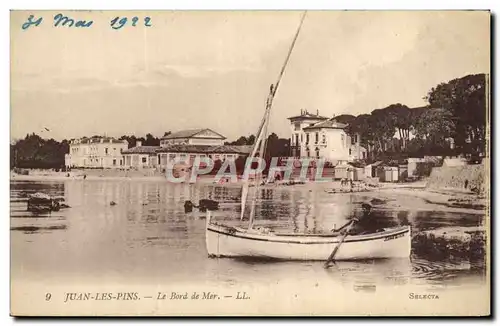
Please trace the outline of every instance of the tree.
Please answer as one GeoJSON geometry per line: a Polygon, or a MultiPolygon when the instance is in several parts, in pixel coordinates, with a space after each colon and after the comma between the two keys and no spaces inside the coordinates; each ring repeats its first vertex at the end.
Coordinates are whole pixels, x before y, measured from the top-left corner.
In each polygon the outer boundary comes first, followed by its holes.
{"type": "Polygon", "coordinates": [[[356,116],[348,114],[344,114],[335,117],[331,119],[338,122],[340,123],[349,124],[350,124],[355,120],[356,116]]]}
{"type": "Polygon", "coordinates": [[[390,105],[384,109],[384,113],[387,115],[387,119],[390,120],[389,126],[396,129],[399,135],[399,139],[401,139],[401,146],[400,150],[403,151],[405,150],[409,141],[410,135],[410,131],[412,127],[412,123],[411,110],[405,105],[399,103],[390,105]]]}
{"type": "MultiPolygon", "coordinates": [[[[375,141],[375,147],[377,152],[382,153],[388,151],[390,146],[392,143],[393,135],[394,137],[396,126],[395,128],[394,120],[389,111],[385,109],[377,109],[373,110],[369,118],[370,129],[372,134],[375,141]]],[[[390,148],[393,150],[395,148],[390,148]]]]}
{"type": "Polygon", "coordinates": [[[450,151],[450,147],[447,140],[452,134],[453,124],[452,119],[452,115],[448,110],[440,108],[433,108],[424,107],[420,108],[412,109],[413,128],[412,130],[415,135],[415,140],[413,143],[412,150],[420,155],[433,155],[450,151]]]}
{"type": "Polygon", "coordinates": [[[120,137],[119,140],[126,140],[128,143],[128,148],[131,148],[136,146],[137,139],[135,135],[130,136],[124,135],[120,137]]]}
{"type": "Polygon", "coordinates": [[[11,165],[13,166],[24,168],[63,168],[65,163],[64,159],[69,150],[69,144],[67,140],[64,140],[60,143],[53,139],[46,140],[33,133],[34,134],[29,134],[23,139],[19,140],[11,146],[11,165]]]}
{"type": "Polygon", "coordinates": [[[160,139],[155,137],[150,133],[149,132],[146,136],[145,140],[143,143],[143,145],[148,146],[159,146],[160,144],[160,139]]]}
{"type": "Polygon", "coordinates": [[[456,146],[464,153],[469,151],[478,152],[485,150],[485,139],[487,110],[486,105],[486,89],[485,85],[486,77],[485,73],[466,76],[452,80],[446,83],[442,83],[431,89],[425,98],[429,103],[431,107],[439,107],[448,111],[452,116],[453,126],[452,133],[456,146]]]}
{"type": "Polygon", "coordinates": [[[253,145],[255,143],[256,139],[255,135],[251,134],[253,135],[251,135],[247,138],[247,142],[246,145],[253,145]]]}
{"type": "Polygon", "coordinates": [[[239,146],[248,145],[252,145],[254,144],[256,139],[255,135],[251,134],[248,138],[244,136],[239,137],[236,141],[230,142],[225,142],[225,145],[235,145],[239,146]]]}
{"type": "Polygon", "coordinates": [[[347,126],[346,131],[349,135],[359,134],[360,138],[360,142],[362,146],[366,148],[368,157],[371,157],[373,153],[375,144],[375,140],[374,135],[372,131],[371,118],[371,114],[362,114],[358,116],[347,126]]]}

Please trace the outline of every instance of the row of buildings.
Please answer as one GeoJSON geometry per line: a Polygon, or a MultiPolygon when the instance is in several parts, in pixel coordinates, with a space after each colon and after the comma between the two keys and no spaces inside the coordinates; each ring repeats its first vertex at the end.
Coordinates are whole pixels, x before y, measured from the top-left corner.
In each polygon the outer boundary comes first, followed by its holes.
{"type": "Polygon", "coordinates": [[[247,156],[250,151],[250,146],[240,146],[224,145],[225,137],[210,129],[195,129],[176,132],[162,138],[159,146],[144,146],[138,140],[135,147],[129,148],[127,140],[119,140],[109,137],[98,137],[77,139],[70,142],[69,153],[65,155],[65,165],[69,168],[156,168],[160,169],[165,168],[168,163],[177,160],[193,162],[197,156],[210,158],[214,160],[234,160],[241,156],[247,156]]]}
{"type": "MultiPolygon", "coordinates": [[[[183,161],[194,161],[197,156],[210,158],[214,160],[234,160],[241,156],[248,156],[251,150],[250,146],[243,146],[223,145],[226,137],[208,128],[178,131],[160,139],[160,146],[143,146],[139,140],[135,147],[129,148],[127,140],[118,140],[108,137],[85,138],[72,140],[70,144],[70,151],[65,158],[65,167],[112,168],[164,168],[168,163],[179,159],[183,161]]],[[[289,118],[291,128],[290,139],[291,157],[300,158],[302,157],[324,159],[335,164],[353,161],[366,158],[366,151],[360,144],[360,135],[349,136],[345,130],[347,125],[336,121],[335,118],[329,118],[303,110],[300,114],[289,118]]]]}

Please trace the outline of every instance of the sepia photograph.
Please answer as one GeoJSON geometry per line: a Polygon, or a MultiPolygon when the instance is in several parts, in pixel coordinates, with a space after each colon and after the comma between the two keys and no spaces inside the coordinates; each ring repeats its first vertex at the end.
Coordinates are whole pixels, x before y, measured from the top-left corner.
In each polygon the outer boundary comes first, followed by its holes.
{"type": "Polygon", "coordinates": [[[288,10],[266,11],[215,11],[11,10],[10,19],[10,314],[17,316],[489,316],[491,300],[490,159],[491,12],[486,10],[382,11],[288,10]]]}

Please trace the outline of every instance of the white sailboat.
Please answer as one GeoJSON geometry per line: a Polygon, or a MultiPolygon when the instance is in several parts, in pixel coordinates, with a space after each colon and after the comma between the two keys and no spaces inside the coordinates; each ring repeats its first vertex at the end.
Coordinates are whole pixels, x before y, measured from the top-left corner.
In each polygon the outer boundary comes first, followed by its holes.
{"type": "MultiPolygon", "coordinates": [[[[410,226],[405,226],[387,229],[380,232],[360,235],[348,235],[347,233],[317,234],[274,233],[268,230],[264,231],[254,229],[253,224],[255,213],[255,205],[261,180],[258,174],[255,179],[254,195],[252,199],[248,228],[246,229],[226,225],[212,221],[211,212],[207,210],[206,227],[206,247],[210,257],[247,257],[289,260],[330,260],[335,256],[335,260],[347,260],[381,258],[406,258],[410,256],[411,246],[410,226]]],[[[271,88],[264,113],[250,157],[255,157],[258,152],[262,158],[265,152],[267,137],[267,130],[272,103],[305,17],[304,13],[277,81],[271,88]]],[[[248,193],[248,182],[243,187],[242,194],[240,219],[244,219],[248,193]]]]}

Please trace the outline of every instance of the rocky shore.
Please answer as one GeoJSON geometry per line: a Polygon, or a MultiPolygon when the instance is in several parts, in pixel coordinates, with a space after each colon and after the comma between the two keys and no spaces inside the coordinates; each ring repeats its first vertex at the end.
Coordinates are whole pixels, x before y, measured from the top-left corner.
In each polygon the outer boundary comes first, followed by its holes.
{"type": "Polygon", "coordinates": [[[487,247],[486,228],[479,226],[477,227],[444,227],[436,229],[423,231],[419,232],[412,237],[412,249],[415,254],[422,255],[436,259],[469,259],[471,260],[484,259],[487,247]]]}

